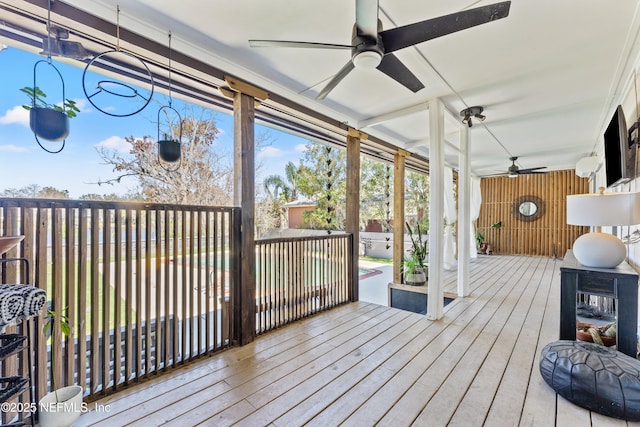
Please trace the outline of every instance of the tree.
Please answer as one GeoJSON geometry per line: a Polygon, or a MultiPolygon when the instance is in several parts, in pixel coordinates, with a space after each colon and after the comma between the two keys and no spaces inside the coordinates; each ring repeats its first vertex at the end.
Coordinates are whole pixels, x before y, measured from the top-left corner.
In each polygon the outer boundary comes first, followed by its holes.
{"type": "Polygon", "coordinates": [[[50,186],[46,186],[41,189],[38,194],[38,198],[61,199],[68,199],[70,198],[68,190],[60,190],[50,186]]]}
{"type": "Polygon", "coordinates": [[[278,175],[272,175],[264,179],[263,186],[267,197],[259,202],[260,207],[256,212],[261,212],[268,218],[259,218],[257,214],[255,219],[259,220],[266,225],[269,224],[274,228],[281,228],[286,222],[285,211],[284,204],[298,199],[298,187],[300,179],[300,169],[292,162],[288,162],[285,166],[285,177],[278,175]]]}
{"type": "Polygon", "coordinates": [[[420,224],[423,231],[428,230],[429,204],[430,182],[428,175],[412,172],[408,172],[405,179],[407,196],[405,203],[407,211],[413,214],[415,219],[413,220],[407,220],[413,225],[420,224]]]}
{"type": "Polygon", "coordinates": [[[361,165],[361,201],[360,220],[363,230],[371,220],[379,221],[382,227],[385,232],[390,230],[391,213],[393,196],[393,170],[390,164],[363,157],[361,165]]]}
{"type": "MultiPolygon", "coordinates": [[[[231,155],[221,148],[217,142],[219,131],[216,126],[213,114],[202,108],[197,117],[193,110],[184,115],[182,122],[182,158],[178,168],[175,164],[161,164],[157,156],[156,144],[150,137],[136,138],[132,136],[124,139],[132,146],[128,155],[123,155],[113,150],[102,148],[97,149],[105,163],[112,165],[118,177],[97,183],[104,184],[119,182],[123,177],[132,176],[138,180],[139,192],[143,199],[159,203],[188,204],[214,206],[231,204],[233,191],[233,167],[231,155]]],[[[170,129],[176,139],[179,134],[179,125],[174,125],[170,129]]]]}
{"type": "Polygon", "coordinates": [[[315,209],[303,215],[303,219],[311,228],[333,230],[344,228],[346,189],[346,154],[344,150],[314,142],[309,142],[306,146],[305,156],[302,164],[299,169],[300,173],[300,192],[312,198],[317,198],[317,203],[315,209]]]}
{"type": "Polygon", "coordinates": [[[5,189],[0,195],[3,197],[18,198],[37,198],[60,199],[69,199],[69,190],[60,190],[49,186],[42,188],[36,184],[31,184],[20,189],[12,188],[5,189]]]}
{"type": "Polygon", "coordinates": [[[270,197],[274,199],[280,198],[288,202],[298,200],[298,190],[300,179],[300,172],[293,162],[288,162],[285,166],[285,175],[284,179],[279,175],[272,175],[266,178],[263,183],[265,189],[270,197]]]}
{"type": "Polygon", "coordinates": [[[88,193],[90,194],[85,194],[79,197],[79,200],[98,201],[138,201],[142,200],[141,196],[135,193],[129,193],[124,195],[120,195],[115,193],[108,194],[104,194],[88,193]]]}

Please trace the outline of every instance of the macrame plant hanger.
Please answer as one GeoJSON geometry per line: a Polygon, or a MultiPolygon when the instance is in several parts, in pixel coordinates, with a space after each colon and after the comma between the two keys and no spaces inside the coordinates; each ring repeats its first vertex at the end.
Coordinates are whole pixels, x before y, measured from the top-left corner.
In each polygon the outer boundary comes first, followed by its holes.
{"type": "Polygon", "coordinates": [[[158,145],[158,161],[161,167],[170,173],[180,168],[182,159],[181,152],[182,128],[182,119],[178,111],[172,105],[171,82],[171,32],[168,33],[168,45],[169,49],[168,60],[168,105],[162,106],[158,111],[158,137],[157,141],[158,145]],[[179,124],[177,138],[174,137],[175,133],[173,123],[170,116],[175,116],[179,124]],[[161,132],[161,115],[166,118],[166,125],[168,132],[161,132]],[[174,163],[178,162],[174,168],[169,168],[165,167],[164,162],[174,163]]]}
{"type": "Polygon", "coordinates": [[[66,138],[69,133],[69,117],[64,111],[66,103],[64,80],[60,72],[52,62],[51,55],[51,5],[54,0],[47,0],[48,9],[46,31],[47,29],[47,59],[38,61],[34,64],[33,73],[32,102],[30,110],[30,127],[34,134],[35,139],[38,145],[45,151],[52,154],[60,153],[65,146],[66,138]],[[39,88],[37,84],[37,71],[39,65],[48,65],[54,70],[60,79],[62,91],[62,111],[52,108],[38,107],[37,104],[38,99],[45,104],[44,97],[46,96],[39,88]],[[60,148],[56,150],[51,150],[47,148],[41,143],[40,138],[55,142],[62,141],[60,148]]]}

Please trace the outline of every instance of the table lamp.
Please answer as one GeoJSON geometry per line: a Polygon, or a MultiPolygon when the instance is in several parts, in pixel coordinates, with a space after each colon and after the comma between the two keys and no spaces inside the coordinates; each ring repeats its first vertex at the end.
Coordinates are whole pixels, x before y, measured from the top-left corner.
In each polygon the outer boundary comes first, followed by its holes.
{"type": "Polygon", "coordinates": [[[582,235],[574,242],[573,251],[575,257],[583,266],[601,268],[613,268],[620,264],[626,257],[626,248],[624,244],[618,237],[608,233],[601,233],[601,226],[619,226],[640,224],[640,193],[621,192],[605,193],[601,186],[598,193],[567,196],[567,223],[572,225],[595,226],[596,231],[582,235]]]}

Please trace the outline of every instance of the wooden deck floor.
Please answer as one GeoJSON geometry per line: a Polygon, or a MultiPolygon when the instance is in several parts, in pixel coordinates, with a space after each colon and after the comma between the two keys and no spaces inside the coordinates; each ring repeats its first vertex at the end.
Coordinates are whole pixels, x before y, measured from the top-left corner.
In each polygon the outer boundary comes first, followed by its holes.
{"type": "MultiPolygon", "coordinates": [[[[133,387],[97,402],[110,410],[85,413],[74,426],[193,426],[197,425],[218,426],[232,425],[251,426],[403,426],[407,425],[426,426],[623,426],[627,423],[584,410],[557,396],[543,381],[538,370],[538,355],[545,344],[558,338],[560,262],[553,259],[494,255],[480,258],[472,264],[472,293],[470,297],[457,299],[445,308],[443,319],[433,322],[421,315],[363,302],[346,305],[266,334],[247,346],[232,349],[133,387]]],[[[445,291],[455,292],[455,273],[446,273],[445,291]]]]}

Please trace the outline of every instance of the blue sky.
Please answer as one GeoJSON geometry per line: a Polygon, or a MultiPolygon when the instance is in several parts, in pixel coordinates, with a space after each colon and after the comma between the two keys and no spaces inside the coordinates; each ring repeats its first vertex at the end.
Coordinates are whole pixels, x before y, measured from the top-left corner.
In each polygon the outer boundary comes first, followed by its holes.
{"type": "MultiPolygon", "coordinates": [[[[123,194],[135,186],[132,180],[123,180],[120,184],[98,186],[96,182],[115,177],[110,166],[104,165],[97,151],[97,147],[104,146],[126,152],[129,146],[123,139],[128,136],[140,137],[148,135],[155,139],[157,134],[156,120],[159,106],[167,102],[156,92],[153,99],[143,111],[130,117],[112,117],[99,111],[87,100],[82,87],[83,68],[76,68],[53,60],[53,64],[61,73],[65,81],[66,97],[75,100],[81,111],[70,123],[71,132],[61,153],[55,154],[47,153],[38,146],[29,127],[29,112],[21,106],[30,103],[29,98],[19,90],[26,86],[33,86],[33,66],[42,57],[10,47],[0,51],[0,68],[4,71],[0,82],[0,191],[10,188],[20,188],[32,184],[47,186],[69,191],[72,199],[90,193],[104,194],[111,193],[123,194]]],[[[288,160],[298,164],[306,140],[289,134],[258,125],[255,134],[267,134],[271,144],[259,152],[256,161],[261,163],[262,167],[257,177],[258,182],[270,174],[281,174],[288,160]]],[[[50,101],[62,100],[60,82],[52,68],[45,65],[38,65],[37,85],[46,92],[50,101]]],[[[217,126],[221,131],[217,148],[231,156],[233,144],[233,127],[231,115],[217,112],[215,116],[217,126]]],[[[180,111],[183,102],[173,99],[173,107],[180,111]]],[[[55,149],[59,148],[59,143],[41,141],[55,149]]],[[[97,105],[108,112],[108,108],[92,97],[97,105]]]]}

